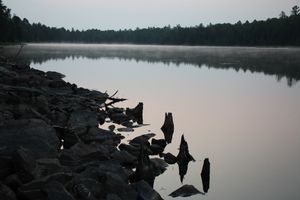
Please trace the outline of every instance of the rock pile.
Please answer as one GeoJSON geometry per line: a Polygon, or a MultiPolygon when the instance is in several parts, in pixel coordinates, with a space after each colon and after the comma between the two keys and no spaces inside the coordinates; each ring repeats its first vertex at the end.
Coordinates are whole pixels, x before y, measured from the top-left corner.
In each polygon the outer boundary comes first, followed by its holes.
{"type": "Polygon", "coordinates": [[[10,200],[22,199],[27,200],[73,200],[77,199],[88,200],[128,200],[132,199],[153,200],[162,199],[158,193],[152,189],[151,184],[143,179],[141,172],[147,171],[149,166],[152,170],[150,178],[153,178],[163,172],[167,165],[161,158],[149,159],[148,155],[162,153],[166,145],[165,141],[153,140],[151,145],[148,141],[153,135],[140,136],[128,144],[122,144],[118,147],[123,137],[113,131],[114,127],[109,130],[98,128],[108,118],[115,123],[122,124],[129,130],[135,127],[134,123],[143,124],[142,114],[143,103],[132,109],[125,109],[110,107],[114,103],[123,100],[110,97],[107,94],[78,87],[63,80],[64,75],[56,72],[45,72],[33,69],[29,65],[19,64],[11,64],[0,62],[0,195],[1,199],[10,200]],[[137,168],[137,172],[134,172],[133,168],[137,168]]]}

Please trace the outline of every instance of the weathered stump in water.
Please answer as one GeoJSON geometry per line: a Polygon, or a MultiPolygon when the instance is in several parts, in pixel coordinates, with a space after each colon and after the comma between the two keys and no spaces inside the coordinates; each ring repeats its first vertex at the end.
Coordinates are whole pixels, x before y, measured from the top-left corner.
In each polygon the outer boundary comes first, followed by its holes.
{"type": "Polygon", "coordinates": [[[203,191],[206,193],[207,193],[210,185],[210,163],[208,158],[205,158],[203,165],[203,167],[201,173],[202,183],[203,187],[203,191]]]}
{"type": "Polygon", "coordinates": [[[165,139],[167,143],[171,143],[174,131],[174,125],[173,120],[172,113],[165,113],[165,118],[164,123],[161,128],[162,132],[163,131],[165,139]]]}
{"type": "Polygon", "coordinates": [[[143,104],[141,101],[135,108],[131,109],[127,108],[126,111],[126,115],[133,119],[135,121],[139,124],[143,124],[143,104]]]}
{"type": "Polygon", "coordinates": [[[192,155],[190,155],[187,142],[186,141],[184,137],[184,135],[182,135],[181,140],[178,156],[177,154],[177,162],[179,169],[179,173],[181,182],[183,182],[183,179],[185,175],[186,174],[188,169],[188,165],[190,161],[195,161],[195,160],[192,155]]]}

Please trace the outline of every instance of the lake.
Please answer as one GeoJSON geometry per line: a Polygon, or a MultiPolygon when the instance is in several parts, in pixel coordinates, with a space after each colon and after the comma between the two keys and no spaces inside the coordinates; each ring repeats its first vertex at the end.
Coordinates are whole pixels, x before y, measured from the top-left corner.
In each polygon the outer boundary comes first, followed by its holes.
{"type": "MultiPolygon", "coordinates": [[[[156,138],[163,138],[163,134],[160,128],[163,124],[165,112],[173,112],[175,130],[172,143],[167,146],[165,151],[177,155],[181,137],[183,133],[188,143],[190,152],[197,161],[189,163],[187,173],[184,178],[183,184],[192,184],[202,192],[201,171],[204,159],[209,158],[211,164],[210,175],[210,190],[204,195],[198,195],[186,198],[190,200],[194,199],[217,200],[251,200],[256,199],[267,200],[300,200],[300,155],[300,48],[210,47],[166,46],[72,44],[29,44],[24,47],[17,59],[32,63],[31,67],[46,71],[57,71],[66,75],[65,80],[86,88],[99,90],[111,94],[118,90],[117,97],[129,99],[118,106],[133,107],[140,102],[144,102],[144,123],[151,124],[137,129],[132,133],[121,133],[126,137],[125,141],[138,135],[150,132],[156,133],[156,138]]],[[[182,186],[178,173],[178,165],[169,165],[168,170],[155,179],[154,188],[166,199],[174,199],[167,195],[182,186]]],[[[7,53],[11,56],[17,55],[18,48],[8,47],[7,53]]]]}

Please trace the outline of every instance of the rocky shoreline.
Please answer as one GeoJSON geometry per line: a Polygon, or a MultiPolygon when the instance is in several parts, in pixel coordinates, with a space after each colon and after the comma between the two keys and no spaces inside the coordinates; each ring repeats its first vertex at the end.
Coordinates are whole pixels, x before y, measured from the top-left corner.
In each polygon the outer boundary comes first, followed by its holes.
{"type": "MultiPolygon", "coordinates": [[[[132,131],[136,128],[143,125],[143,103],[139,103],[135,108],[119,108],[114,105],[123,100],[102,92],[85,89],[64,81],[64,75],[57,72],[45,72],[32,68],[27,64],[11,63],[1,58],[0,65],[0,193],[1,199],[8,200],[76,200],[132,200],[159,200],[163,198],[153,188],[155,177],[163,173],[169,164],[178,164],[181,181],[186,173],[188,163],[195,159],[189,154],[188,145],[182,135],[180,150],[177,157],[169,153],[164,153],[164,149],[168,143],[171,143],[174,127],[172,113],[166,113],[162,129],[165,139],[155,139],[153,133],[148,133],[136,137],[128,143],[122,143],[123,136],[116,133],[116,125],[123,125],[118,131],[132,131]],[[100,127],[108,121],[112,123],[106,130],[100,127]],[[150,155],[157,156],[150,159],[150,155]]],[[[186,185],[177,192],[170,194],[170,196],[187,196],[200,193],[198,190],[186,185]]]]}
{"type": "MultiPolygon", "coordinates": [[[[140,149],[147,150],[147,148],[132,144],[123,144],[124,151],[117,148],[123,136],[114,132],[114,126],[110,126],[110,131],[98,127],[108,119],[131,129],[143,123],[142,116],[143,105],[141,102],[135,109],[126,109],[113,107],[114,103],[125,100],[107,96],[108,94],[77,87],[75,84],[66,83],[63,79],[65,75],[55,72],[45,72],[30,68],[30,65],[11,63],[1,61],[0,68],[0,181],[0,196],[7,200],[22,199],[49,199],[53,200],[68,199],[162,199],[158,193],[146,182],[140,177],[136,175],[133,169],[137,167],[139,159],[144,159],[146,154],[139,155],[140,149]],[[130,153],[128,147],[135,148],[136,155],[130,153]]],[[[165,168],[157,159],[152,162],[156,164],[156,175],[165,168]]]]}

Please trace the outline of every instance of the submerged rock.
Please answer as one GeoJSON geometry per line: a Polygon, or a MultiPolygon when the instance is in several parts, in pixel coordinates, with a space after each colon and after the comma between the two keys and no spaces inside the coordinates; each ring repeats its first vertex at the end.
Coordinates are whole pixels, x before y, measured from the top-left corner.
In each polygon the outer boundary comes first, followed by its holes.
{"type": "Polygon", "coordinates": [[[169,195],[169,196],[174,197],[187,197],[192,196],[198,194],[204,194],[202,193],[192,185],[183,185],[183,186],[176,190],[170,194],[169,195]]]}

